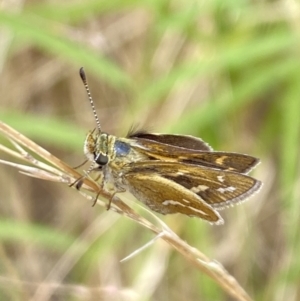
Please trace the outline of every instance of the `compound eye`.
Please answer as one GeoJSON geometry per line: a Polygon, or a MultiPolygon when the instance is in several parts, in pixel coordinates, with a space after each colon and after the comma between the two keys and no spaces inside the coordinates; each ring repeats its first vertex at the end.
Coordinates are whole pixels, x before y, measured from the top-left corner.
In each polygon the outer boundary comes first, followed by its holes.
{"type": "Polygon", "coordinates": [[[102,155],[101,153],[97,155],[95,155],[95,159],[94,159],[96,163],[102,166],[106,165],[108,162],[108,157],[104,155],[102,155]]]}

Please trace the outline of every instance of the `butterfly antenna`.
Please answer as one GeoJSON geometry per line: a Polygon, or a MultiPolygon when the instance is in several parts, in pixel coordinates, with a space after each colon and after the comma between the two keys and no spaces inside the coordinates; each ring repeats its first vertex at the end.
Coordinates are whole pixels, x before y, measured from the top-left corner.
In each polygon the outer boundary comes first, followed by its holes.
{"type": "Polygon", "coordinates": [[[101,128],[100,121],[97,114],[95,107],[94,102],[91,95],[90,90],[88,86],[86,75],[84,71],[83,67],[81,67],[79,73],[86,90],[88,95],[88,98],[90,102],[93,112],[96,122],[98,130],[101,131],[101,128]]]}

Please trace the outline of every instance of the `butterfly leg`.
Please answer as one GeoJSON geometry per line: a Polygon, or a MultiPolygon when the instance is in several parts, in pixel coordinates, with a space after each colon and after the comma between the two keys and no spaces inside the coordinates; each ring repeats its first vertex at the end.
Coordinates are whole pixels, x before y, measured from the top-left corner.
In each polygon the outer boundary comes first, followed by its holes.
{"type": "Polygon", "coordinates": [[[95,180],[97,182],[100,178],[99,189],[95,198],[94,199],[92,206],[93,208],[96,205],[98,198],[100,194],[104,187],[105,179],[103,176],[100,180],[101,174],[99,174],[95,180]]]}
{"type": "Polygon", "coordinates": [[[88,161],[88,160],[87,158],[84,162],[77,166],[73,167],[73,169],[77,169],[81,167],[87,163],[88,161]]]}
{"type": "Polygon", "coordinates": [[[74,181],[70,184],[69,183],[69,187],[71,187],[75,186],[77,190],[80,190],[81,186],[82,187],[84,180],[87,176],[88,175],[84,175],[80,177],[74,181]]]}
{"type": "Polygon", "coordinates": [[[110,198],[106,209],[108,210],[106,211],[110,210],[111,204],[114,197],[117,193],[126,192],[126,189],[125,189],[121,187],[119,188],[117,189],[119,190],[114,191],[111,197],[110,198]]]}

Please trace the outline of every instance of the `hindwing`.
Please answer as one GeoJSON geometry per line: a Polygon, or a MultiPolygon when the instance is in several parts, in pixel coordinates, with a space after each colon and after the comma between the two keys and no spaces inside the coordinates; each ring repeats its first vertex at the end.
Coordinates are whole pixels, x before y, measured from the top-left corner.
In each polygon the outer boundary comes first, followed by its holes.
{"type": "Polygon", "coordinates": [[[126,174],[124,177],[130,191],[137,199],[145,204],[152,210],[159,213],[164,214],[181,213],[193,217],[198,217],[213,223],[219,224],[223,223],[223,220],[217,211],[216,211],[201,198],[197,195],[179,184],[160,175],[147,172],[143,173],[140,172],[139,174],[131,173],[126,174]]]}

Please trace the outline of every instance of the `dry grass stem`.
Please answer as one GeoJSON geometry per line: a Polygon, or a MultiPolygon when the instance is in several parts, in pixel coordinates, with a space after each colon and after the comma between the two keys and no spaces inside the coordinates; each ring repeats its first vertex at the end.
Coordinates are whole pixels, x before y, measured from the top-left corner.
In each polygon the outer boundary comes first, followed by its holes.
{"type": "MultiPolygon", "coordinates": [[[[180,238],[160,220],[158,227],[151,222],[138,214],[129,207],[117,197],[115,196],[112,203],[111,210],[123,215],[155,233],[156,237],[143,247],[137,250],[127,257],[122,260],[124,261],[130,259],[160,238],[166,242],[191,262],[193,266],[210,276],[226,292],[237,300],[246,301],[252,300],[235,279],[224,269],[222,265],[208,258],[202,253],[185,242],[180,238]]],[[[0,122],[0,131],[4,137],[11,141],[17,151],[8,148],[0,144],[0,150],[20,160],[21,159],[30,165],[19,164],[2,160],[0,162],[14,167],[20,170],[21,173],[41,179],[55,181],[65,183],[69,185],[81,176],[81,174],[29,139],[18,132],[3,122],[0,122]],[[33,156],[32,154],[36,155],[46,161],[46,163],[41,161],[33,156]],[[27,152],[24,148],[28,149],[27,152]],[[32,152],[31,155],[28,151],[32,152]]],[[[99,193],[100,199],[110,200],[111,194],[105,191],[99,191],[97,183],[88,178],[85,178],[83,188],[93,193],[99,193]]],[[[79,192],[87,198],[91,198],[91,196],[83,191],[79,192]]],[[[105,207],[105,202],[97,202],[105,207]]]]}

